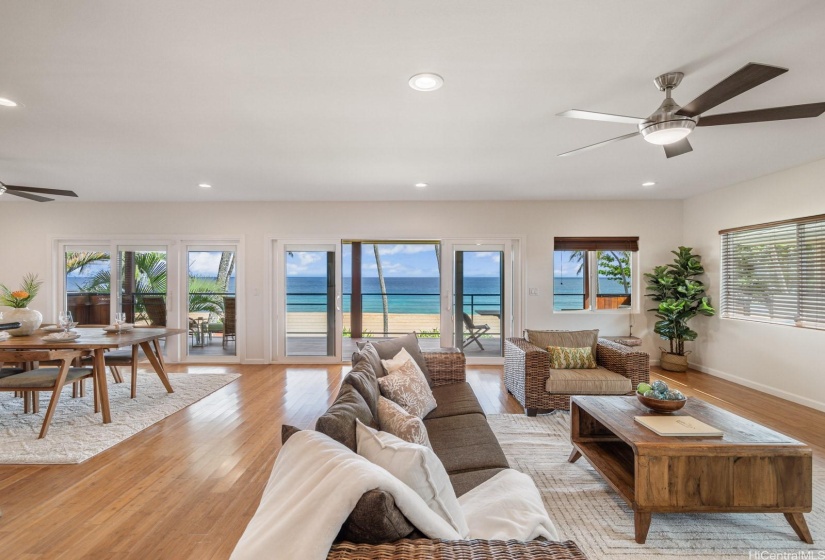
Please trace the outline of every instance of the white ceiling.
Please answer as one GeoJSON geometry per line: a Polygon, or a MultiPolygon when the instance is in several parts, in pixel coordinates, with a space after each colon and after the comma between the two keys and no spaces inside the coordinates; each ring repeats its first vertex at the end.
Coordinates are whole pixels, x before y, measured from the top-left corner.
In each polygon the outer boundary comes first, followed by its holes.
{"type": "Polygon", "coordinates": [[[663,99],[651,80],[660,73],[679,70],[687,75],[673,96],[682,105],[750,61],[788,67],[791,71],[709,112],[724,112],[825,101],[825,1],[752,0],[616,1],[411,0],[193,1],[174,0],[41,2],[0,0],[4,23],[0,39],[0,95],[25,105],[15,109],[0,108],[0,180],[8,184],[75,189],[83,201],[179,200],[459,200],[680,198],[825,157],[825,118],[697,129],[690,137],[694,152],[667,161],[661,149],[636,138],[564,159],[555,154],[634,131],[634,126],[567,119],[553,115],[572,108],[646,117],[663,99]],[[446,79],[443,89],[432,93],[415,92],[406,85],[411,74],[436,71],[446,79]],[[202,181],[215,185],[209,192],[196,186],[202,181]],[[657,181],[653,190],[639,186],[647,180],[657,181]],[[431,185],[422,191],[412,185],[423,180],[431,185]]]}

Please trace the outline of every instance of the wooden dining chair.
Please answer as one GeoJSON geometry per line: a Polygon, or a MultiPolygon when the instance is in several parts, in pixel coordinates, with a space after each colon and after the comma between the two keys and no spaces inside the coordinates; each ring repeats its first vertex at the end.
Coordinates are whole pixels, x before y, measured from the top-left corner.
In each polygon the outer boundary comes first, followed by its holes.
{"type": "MultiPolygon", "coordinates": [[[[0,391],[19,391],[23,393],[25,410],[30,408],[36,413],[39,391],[52,391],[52,396],[45,415],[39,438],[45,437],[59,400],[62,389],[67,384],[93,376],[93,368],[79,367],[73,367],[72,362],[83,354],[83,350],[60,350],[0,351],[0,366],[4,363],[22,363],[57,362],[58,366],[41,367],[0,378],[0,391]]],[[[97,400],[97,390],[94,396],[97,400]]]]}

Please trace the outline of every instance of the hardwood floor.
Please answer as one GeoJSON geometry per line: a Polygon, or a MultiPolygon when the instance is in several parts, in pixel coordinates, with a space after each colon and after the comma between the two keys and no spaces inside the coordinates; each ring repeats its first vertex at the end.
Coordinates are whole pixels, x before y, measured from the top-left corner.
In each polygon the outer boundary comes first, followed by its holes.
{"type": "MultiPolygon", "coordinates": [[[[337,391],[345,366],[170,366],[172,371],[191,374],[241,372],[242,378],[81,465],[51,466],[0,466],[0,556],[5,559],[186,559],[227,559],[254,511],[280,445],[280,429],[283,422],[307,429],[326,408],[337,391]]],[[[700,373],[671,374],[655,370],[653,376],[678,386],[686,395],[698,397],[811,444],[817,462],[825,459],[825,414],[700,373]]],[[[500,367],[469,367],[467,375],[487,413],[523,413],[517,402],[504,391],[500,367]]]]}

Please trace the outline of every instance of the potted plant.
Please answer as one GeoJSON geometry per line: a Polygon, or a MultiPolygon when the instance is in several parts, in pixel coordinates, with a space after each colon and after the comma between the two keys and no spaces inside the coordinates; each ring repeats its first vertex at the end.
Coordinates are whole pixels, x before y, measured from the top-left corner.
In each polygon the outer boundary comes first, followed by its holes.
{"type": "Polygon", "coordinates": [[[709,301],[704,284],[696,278],[704,273],[700,255],[692,254],[692,248],[680,246],[677,251],[671,251],[676,257],[673,263],[655,267],[652,273],[646,273],[648,297],[659,303],[657,308],[652,309],[658,319],[654,327],[654,332],[670,343],[669,351],[662,349],[661,368],[670,371],[683,372],[687,370],[687,353],[685,349],[685,341],[694,341],[699,334],[688,327],[688,321],[697,315],[713,316],[715,312],[709,301]]]}
{"type": "Polygon", "coordinates": [[[39,328],[42,322],[42,314],[38,311],[28,309],[28,305],[37,294],[42,284],[37,275],[27,274],[24,278],[19,290],[11,290],[4,285],[0,283],[0,305],[11,307],[12,309],[3,313],[3,319],[8,322],[21,323],[19,328],[6,331],[13,336],[27,336],[39,328]]]}

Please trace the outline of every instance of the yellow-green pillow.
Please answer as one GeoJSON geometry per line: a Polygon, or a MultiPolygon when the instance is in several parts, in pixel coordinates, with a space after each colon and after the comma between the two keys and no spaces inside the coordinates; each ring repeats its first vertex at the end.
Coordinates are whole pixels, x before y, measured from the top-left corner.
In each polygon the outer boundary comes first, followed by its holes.
{"type": "Polygon", "coordinates": [[[598,367],[590,347],[571,348],[552,346],[548,346],[547,350],[550,356],[550,367],[553,369],[592,369],[598,367]]]}

